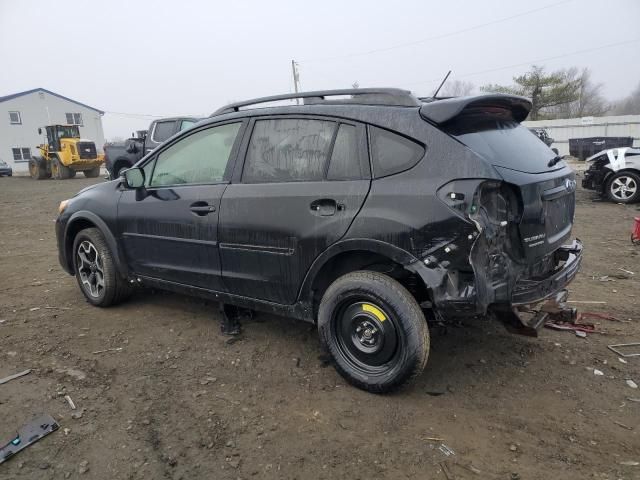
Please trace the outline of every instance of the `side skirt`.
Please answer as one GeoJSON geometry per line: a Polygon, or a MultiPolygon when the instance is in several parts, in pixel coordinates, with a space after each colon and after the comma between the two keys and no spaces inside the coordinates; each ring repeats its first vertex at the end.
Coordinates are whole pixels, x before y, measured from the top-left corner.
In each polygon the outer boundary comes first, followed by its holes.
{"type": "Polygon", "coordinates": [[[216,291],[205,289],[145,276],[137,276],[141,285],[147,286],[191,296],[203,298],[229,304],[244,308],[296,319],[312,323],[315,323],[315,318],[313,317],[311,304],[306,302],[300,301],[291,305],[284,305],[272,302],[216,291]]]}

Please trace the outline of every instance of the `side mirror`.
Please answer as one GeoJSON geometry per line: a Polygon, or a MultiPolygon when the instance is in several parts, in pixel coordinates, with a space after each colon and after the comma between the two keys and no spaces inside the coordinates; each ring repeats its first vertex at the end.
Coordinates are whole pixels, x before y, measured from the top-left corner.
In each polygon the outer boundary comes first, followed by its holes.
{"type": "Polygon", "coordinates": [[[40,128],[38,128],[38,134],[41,135],[42,133],[42,129],[40,128]]]}
{"type": "Polygon", "coordinates": [[[125,187],[132,189],[138,189],[144,187],[145,176],[144,172],[141,168],[133,167],[124,171],[122,175],[124,179],[125,187]]]}

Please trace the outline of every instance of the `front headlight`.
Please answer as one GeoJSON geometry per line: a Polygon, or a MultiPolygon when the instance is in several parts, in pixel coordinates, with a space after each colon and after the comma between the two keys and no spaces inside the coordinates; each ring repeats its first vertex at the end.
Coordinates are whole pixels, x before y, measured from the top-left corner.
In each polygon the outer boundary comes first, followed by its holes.
{"type": "Polygon", "coordinates": [[[59,214],[62,214],[67,207],[68,205],[70,200],[67,199],[60,202],[58,210],[59,214]]]}

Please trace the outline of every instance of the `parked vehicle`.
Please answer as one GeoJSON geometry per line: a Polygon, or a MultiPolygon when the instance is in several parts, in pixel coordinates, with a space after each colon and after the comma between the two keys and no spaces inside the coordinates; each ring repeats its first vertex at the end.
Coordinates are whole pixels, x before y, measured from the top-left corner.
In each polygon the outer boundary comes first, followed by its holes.
{"type": "Polygon", "coordinates": [[[590,165],[582,181],[582,186],[587,189],[594,190],[616,203],[631,203],[640,201],[640,148],[617,148],[599,152],[586,160],[590,165]]]}
{"type": "Polygon", "coordinates": [[[0,160],[0,177],[3,176],[12,176],[13,171],[11,166],[1,159],[0,160]]]}
{"type": "Polygon", "coordinates": [[[555,148],[550,148],[554,141],[554,138],[550,137],[547,130],[544,128],[530,128],[529,130],[548,146],[554,153],[558,154],[558,150],[555,148]]]}
{"type": "Polygon", "coordinates": [[[143,130],[136,132],[136,134],[124,142],[116,143],[108,143],[104,145],[105,157],[105,164],[108,172],[111,179],[118,178],[120,174],[123,170],[131,167],[147,154],[153,150],[163,142],[178,132],[191,127],[197,123],[200,119],[193,117],[176,117],[156,120],[151,123],[148,130],[143,130]]]}
{"type": "MultiPolygon", "coordinates": [[[[75,177],[77,172],[83,172],[84,176],[88,178],[98,177],[100,173],[100,167],[104,160],[103,154],[97,153],[96,146],[93,141],[81,139],[78,125],[50,125],[45,127],[46,135],[46,143],[37,146],[42,156],[33,156],[29,161],[29,168],[30,176],[36,180],[40,180],[51,177],[61,180],[75,177]]],[[[38,128],[38,133],[42,135],[42,129],[38,128]]]]}
{"type": "Polygon", "coordinates": [[[317,324],[322,343],[332,355],[337,370],[353,385],[376,393],[392,390],[423,371],[429,351],[428,318],[441,321],[490,315],[531,335],[544,323],[544,315],[523,315],[546,299],[564,297],[563,289],[577,275],[583,246],[576,240],[569,244],[575,205],[575,174],[561,159],[520,124],[532,106],[526,98],[497,94],[439,100],[417,98],[407,91],[394,89],[356,89],[275,96],[231,104],[193,128],[173,137],[117,180],[93,186],[62,202],[56,225],[60,263],[76,280],[88,302],[103,308],[125,300],[137,284],[207,297],[229,305],[291,316],[317,324]],[[256,108],[264,103],[302,97],[304,104],[256,108]]]}

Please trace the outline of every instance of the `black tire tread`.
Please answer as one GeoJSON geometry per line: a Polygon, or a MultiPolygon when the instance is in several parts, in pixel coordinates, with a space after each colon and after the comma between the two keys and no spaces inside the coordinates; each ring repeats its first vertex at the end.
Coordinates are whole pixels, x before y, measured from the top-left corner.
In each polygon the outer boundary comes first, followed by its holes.
{"type": "Polygon", "coordinates": [[[123,302],[131,296],[133,289],[126,280],[118,274],[112,254],[101,231],[96,228],[88,228],[80,231],[74,239],[72,254],[74,267],[78,284],[83,294],[85,294],[77,271],[76,260],[76,253],[79,240],[82,236],[86,236],[95,246],[102,256],[105,276],[106,291],[103,299],[97,302],[96,300],[85,295],[89,302],[96,306],[103,307],[113,306],[123,302]]]}
{"type": "Polygon", "coordinates": [[[427,362],[430,345],[430,339],[427,323],[421,308],[409,291],[396,280],[382,273],[371,271],[354,271],[343,276],[334,281],[326,291],[320,304],[318,319],[318,327],[323,347],[327,349],[334,359],[334,366],[341,375],[354,386],[373,393],[384,393],[392,391],[419,375],[424,369],[427,362]],[[414,340],[408,347],[405,357],[409,365],[401,374],[385,381],[363,381],[353,376],[336,358],[338,353],[331,339],[331,321],[333,308],[337,306],[341,290],[349,287],[353,291],[359,291],[379,298],[396,310],[406,309],[408,314],[402,320],[407,337],[414,340]]]}

